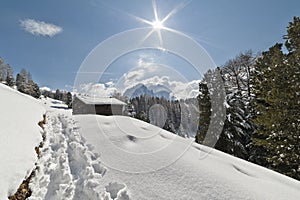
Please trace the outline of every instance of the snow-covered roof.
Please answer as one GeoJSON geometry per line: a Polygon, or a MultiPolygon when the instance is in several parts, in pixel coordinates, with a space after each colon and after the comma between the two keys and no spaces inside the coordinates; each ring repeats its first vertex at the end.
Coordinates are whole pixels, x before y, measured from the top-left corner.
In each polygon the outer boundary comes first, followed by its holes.
{"type": "Polygon", "coordinates": [[[125,105],[127,104],[115,98],[109,97],[98,97],[82,96],[75,96],[79,99],[86,104],[99,105],[125,105]]]}

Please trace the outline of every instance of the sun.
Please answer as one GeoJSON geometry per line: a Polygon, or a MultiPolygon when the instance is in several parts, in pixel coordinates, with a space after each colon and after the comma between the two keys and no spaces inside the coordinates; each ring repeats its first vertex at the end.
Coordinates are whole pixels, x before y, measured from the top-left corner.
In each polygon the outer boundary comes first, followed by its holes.
{"type": "Polygon", "coordinates": [[[150,25],[152,28],[152,30],[146,35],[144,40],[145,40],[151,35],[154,33],[157,33],[158,35],[160,46],[162,49],[163,47],[163,43],[162,30],[165,30],[173,32],[179,32],[175,30],[167,27],[166,27],[164,23],[172,16],[176,14],[179,10],[183,9],[185,6],[189,4],[191,0],[187,0],[183,2],[178,5],[167,14],[164,18],[160,19],[158,15],[158,11],[156,3],[156,0],[152,0],[152,4],[154,17],[153,21],[150,21],[137,16],[133,15],[130,14],[130,16],[143,23],[150,25]]]}
{"type": "Polygon", "coordinates": [[[163,29],[164,27],[163,22],[159,20],[156,20],[152,22],[152,25],[153,29],[163,29]]]}

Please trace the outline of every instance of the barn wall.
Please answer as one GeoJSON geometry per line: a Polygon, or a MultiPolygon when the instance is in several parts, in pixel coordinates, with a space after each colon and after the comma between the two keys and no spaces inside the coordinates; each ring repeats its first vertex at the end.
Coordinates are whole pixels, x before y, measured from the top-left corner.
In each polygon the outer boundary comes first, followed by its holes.
{"type": "Polygon", "coordinates": [[[125,113],[124,114],[125,110],[125,106],[123,105],[112,105],[113,116],[114,115],[124,115],[125,113]]]}
{"type": "Polygon", "coordinates": [[[95,108],[95,106],[93,105],[88,105],[83,102],[79,99],[75,97],[73,101],[72,108],[73,106],[73,114],[94,114],[96,113],[95,108]]]}
{"type": "Polygon", "coordinates": [[[105,105],[88,105],[83,102],[79,99],[75,97],[72,104],[73,108],[73,113],[74,115],[79,114],[90,114],[109,115],[123,115],[125,106],[121,105],[109,105],[111,104],[105,105]]]}

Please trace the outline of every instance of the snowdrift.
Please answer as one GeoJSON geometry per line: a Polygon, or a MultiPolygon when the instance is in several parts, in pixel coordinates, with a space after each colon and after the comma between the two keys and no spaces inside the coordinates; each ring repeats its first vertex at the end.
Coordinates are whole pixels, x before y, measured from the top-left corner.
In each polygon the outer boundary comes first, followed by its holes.
{"type": "Polygon", "coordinates": [[[80,115],[74,116],[79,126],[79,133],[95,148],[94,151],[100,155],[100,159],[102,163],[107,169],[107,173],[102,179],[102,188],[113,180],[114,181],[126,184],[130,199],[235,199],[299,199],[300,195],[300,182],[280,174],[221,152],[195,143],[191,140],[182,138],[164,130],[141,121],[132,118],[120,116],[109,116],[80,115]]]}
{"type": "Polygon", "coordinates": [[[0,83],[0,158],[0,199],[6,199],[17,191],[17,189],[22,182],[31,172],[34,169],[37,156],[34,148],[42,141],[41,133],[42,129],[38,126],[38,122],[42,120],[42,116],[46,111],[39,101],[27,95],[23,94],[0,83]]]}

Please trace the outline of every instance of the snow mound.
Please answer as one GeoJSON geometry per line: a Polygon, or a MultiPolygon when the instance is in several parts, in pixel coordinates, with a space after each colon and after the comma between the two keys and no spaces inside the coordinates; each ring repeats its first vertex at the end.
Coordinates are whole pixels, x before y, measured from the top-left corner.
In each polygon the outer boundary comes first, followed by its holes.
{"type": "Polygon", "coordinates": [[[130,199],[237,199],[293,199],[298,200],[300,195],[300,182],[280,174],[221,152],[195,143],[191,140],[182,138],[164,130],[144,122],[129,117],[119,116],[77,115],[75,118],[79,126],[79,133],[85,138],[87,143],[91,144],[95,148],[94,151],[99,154],[102,165],[105,165],[109,172],[102,178],[101,185],[106,188],[106,193],[109,193],[111,198],[119,197],[120,193],[116,196],[116,192],[122,191],[123,185],[117,183],[126,183],[126,189],[130,194],[130,199]]]}
{"type": "Polygon", "coordinates": [[[6,199],[11,195],[15,193],[24,179],[28,177],[35,166],[35,162],[37,161],[37,156],[34,148],[42,141],[41,133],[42,129],[38,126],[38,122],[42,120],[42,117],[45,112],[45,110],[39,101],[27,95],[21,93],[2,84],[0,84],[0,112],[1,110],[0,119],[0,158],[1,162],[0,167],[0,199],[6,199]]]}

